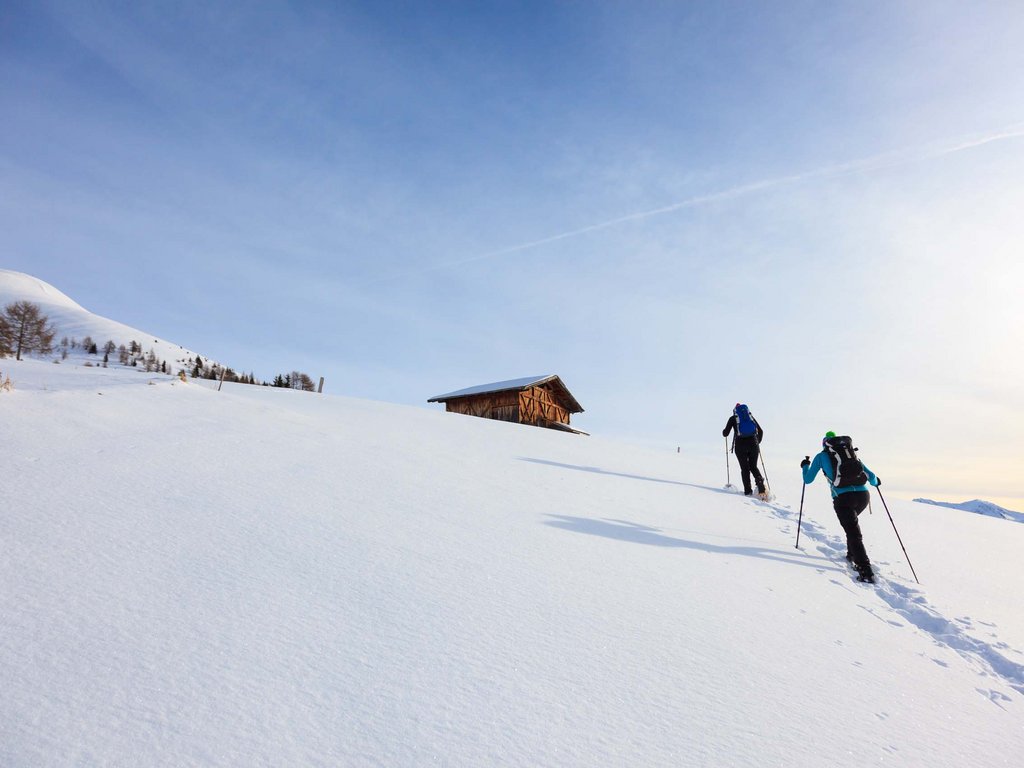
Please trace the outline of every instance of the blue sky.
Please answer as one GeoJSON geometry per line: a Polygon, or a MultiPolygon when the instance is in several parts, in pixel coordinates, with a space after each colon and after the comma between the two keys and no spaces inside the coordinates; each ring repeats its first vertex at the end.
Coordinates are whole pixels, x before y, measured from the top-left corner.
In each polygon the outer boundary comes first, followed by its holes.
{"type": "Polygon", "coordinates": [[[1020,306],[1024,195],[1024,8],[1018,3],[623,3],[144,3],[8,2],[0,10],[0,266],[44,278],[92,311],[176,341],[264,379],[293,368],[326,378],[330,392],[421,405],[430,396],[486,381],[557,372],[587,410],[576,421],[591,432],[702,454],[722,449],[719,432],[735,401],[747,401],[766,427],[768,471],[781,479],[828,429],[851,433],[894,492],[1020,500],[1024,320],[1020,306]]]}

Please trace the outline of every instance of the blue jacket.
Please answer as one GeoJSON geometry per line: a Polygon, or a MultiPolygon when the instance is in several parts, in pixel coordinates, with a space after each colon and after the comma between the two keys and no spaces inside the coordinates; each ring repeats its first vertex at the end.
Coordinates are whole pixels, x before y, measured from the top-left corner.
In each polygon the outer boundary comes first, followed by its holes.
{"type": "MultiPolygon", "coordinates": [[[[810,465],[802,468],[804,483],[809,484],[813,482],[819,470],[824,474],[829,481],[831,493],[833,498],[840,494],[857,491],[867,491],[867,485],[849,486],[837,489],[832,483],[834,477],[830,458],[827,452],[823,450],[815,456],[810,465]]],[[[870,485],[877,486],[878,482],[874,473],[862,462],[863,468],[868,477],[870,485]]]]}

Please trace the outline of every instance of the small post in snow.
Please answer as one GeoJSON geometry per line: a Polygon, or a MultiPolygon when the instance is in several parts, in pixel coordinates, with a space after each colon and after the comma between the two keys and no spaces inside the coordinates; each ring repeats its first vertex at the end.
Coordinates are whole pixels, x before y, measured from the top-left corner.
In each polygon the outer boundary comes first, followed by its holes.
{"type": "Polygon", "coordinates": [[[226,367],[222,368],[222,373],[219,382],[217,392],[221,391],[221,389],[224,379],[226,372],[226,367]]]}
{"type": "Polygon", "coordinates": [[[319,379],[319,383],[317,391],[317,393],[322,393],[324,382],[324,378],[322,375],[319,379]]]}

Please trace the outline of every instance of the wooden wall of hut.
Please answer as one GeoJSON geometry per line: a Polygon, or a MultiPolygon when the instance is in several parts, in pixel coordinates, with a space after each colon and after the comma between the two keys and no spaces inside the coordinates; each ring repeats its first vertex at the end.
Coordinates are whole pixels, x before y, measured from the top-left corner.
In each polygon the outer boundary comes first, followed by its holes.
{"type": "Polygon", "coordinates": [[[518,400],[519,418],[522,423],[541,426],[552,422],[566,424],[570,424],[570,415],[568,410],[558,404],[554,399],[550,391],[541,387],[531,387],[518,393],[518,400]]]}
{"type": "Polygon", "coordinates": [[[446,411],[504,421],[519,422],[519,403],[518,392],[512,391],[486,393],[478,396],[466,397],[446,401],[446,411]]]}

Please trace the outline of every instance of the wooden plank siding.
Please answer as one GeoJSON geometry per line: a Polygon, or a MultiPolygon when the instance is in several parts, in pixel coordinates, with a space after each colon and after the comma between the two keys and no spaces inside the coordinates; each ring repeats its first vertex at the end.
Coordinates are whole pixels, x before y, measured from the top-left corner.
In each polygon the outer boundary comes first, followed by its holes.
{"type": "Polygon", "coordinates": [[[473,397],[466,397],[448,401],[445,406],[447,411],[511,422],[519,422],[519,404],[516,392],[512,391],[489,393],[473,397]]]}
{"type": "Polygon", "coordinates": [[[553,397],[551,392],[541,387],[531,387],[520,392],[518,405],[521,423],[543,426],[549,423],[559,423],[568,425],[570,421],[570,415],[567,409],[558,404],[553,397]]]}

